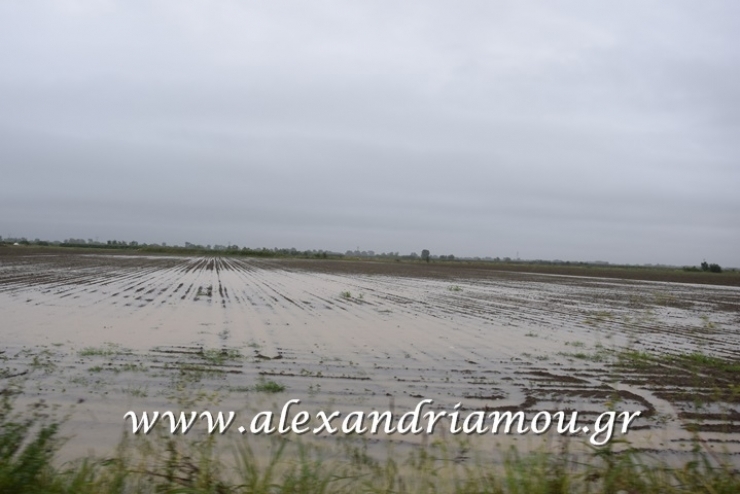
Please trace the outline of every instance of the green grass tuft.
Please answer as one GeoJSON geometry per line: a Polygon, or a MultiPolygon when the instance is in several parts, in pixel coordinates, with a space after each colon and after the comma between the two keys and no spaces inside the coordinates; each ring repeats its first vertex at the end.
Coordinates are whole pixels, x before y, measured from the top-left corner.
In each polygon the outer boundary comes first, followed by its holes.
{"type": "Polygon", "coordinates": [[[262,380],[252,387],[253,391],[268,393],[279,393],[284,391],[288,388],[284,385],[271,380],[262,380]]]}

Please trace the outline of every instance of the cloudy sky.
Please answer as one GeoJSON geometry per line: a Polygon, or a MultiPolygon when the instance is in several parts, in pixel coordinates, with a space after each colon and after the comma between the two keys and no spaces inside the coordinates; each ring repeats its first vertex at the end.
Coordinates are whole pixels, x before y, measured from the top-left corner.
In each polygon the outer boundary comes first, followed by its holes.
{"type": "Polygon", "coordinates": [[[0,3],[0,235],[50,239],[87,238],[320,249],[419,252],[425,248],[436,254],[646,263],[698,264],[702,260],[740,267],[740,3],[735,1],[401,2],[99,1],[8,1],[0,3]]]}

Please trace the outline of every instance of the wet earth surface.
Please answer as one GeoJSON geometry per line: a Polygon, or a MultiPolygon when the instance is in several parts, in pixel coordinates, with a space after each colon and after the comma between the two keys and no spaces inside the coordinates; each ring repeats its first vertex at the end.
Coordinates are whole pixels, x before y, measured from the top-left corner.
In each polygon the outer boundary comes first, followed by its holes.
{"type": "MultiPolygon", "coordinates": [[[[433,399],[428,409],[472,411],[524,411],[530,418],[540,411],[576,410],[585,424],[609,409],[641,411],[627,437],[635,447],[674,455],[691,449],[698,438],[706,448],[732,455],[740,453],[740,288],[732,287],[460,269],[450,266],[419,267],[396,263],[348,263],[313,260],[272,260],[239,258],[43,253],[0,255],[0,310],[1,314],[0,389],[29,403],[41,400],[70,416],[66,424],[72,452],[103,451],[118,441],[125,426],[122,416],[127,410],[243,410],[245,414],[280,406],[289,399],[300,399],[304,409],[411,411],[421,399],[433,399]]],[[[517,439],[526,447],[536,447],[538,438],[531,435],[517,439]]],[[[393,440],[413,443],[414,438],[395,436],[393,440]]]]}

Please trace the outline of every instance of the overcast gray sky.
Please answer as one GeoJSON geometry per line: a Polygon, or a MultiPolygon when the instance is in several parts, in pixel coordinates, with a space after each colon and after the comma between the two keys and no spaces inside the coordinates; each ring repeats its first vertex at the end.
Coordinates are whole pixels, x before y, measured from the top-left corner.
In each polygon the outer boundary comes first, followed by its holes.
{"type": "Polygon", "coordinates": [[[223,244],[345,251],[351,249],[485,256],[646,263],[698,264],[702,260],[740,267],[740,1],[399,2],[175,1],[6,1],[0,3],[0,235],[50,239],[93,238],[148,242],[223,244]]]}

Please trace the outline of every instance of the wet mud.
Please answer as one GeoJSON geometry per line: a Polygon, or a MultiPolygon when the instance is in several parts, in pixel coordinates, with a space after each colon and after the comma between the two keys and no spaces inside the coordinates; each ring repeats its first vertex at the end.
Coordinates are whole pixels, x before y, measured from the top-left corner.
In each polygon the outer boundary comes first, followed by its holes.
{"type": "Polygon", "coordinates": [[[0,254],[0,309],[2,316],[0,359],[0,389],[30,402],[38,399],[67,411],[72,448],[97,451],[117,442],[124,428],[123,415],[127,410],[227,409],[262,410],[297,397],[307,409],[409,411],[422,399],[434,399],[431,409],[448,410],[462,402],[461,410],[524,411],[529,417],[542,410],[577,410],[585,422],[608,410],[642,410],[628,438],[636,447],[672,454],[690,450],[696,436],[717,452],[740,453],[740,288],[731,287],[459,269],[452,266],[423,267],[387,264],[260,259],[34,253],[27,255],[0,254]]]}

